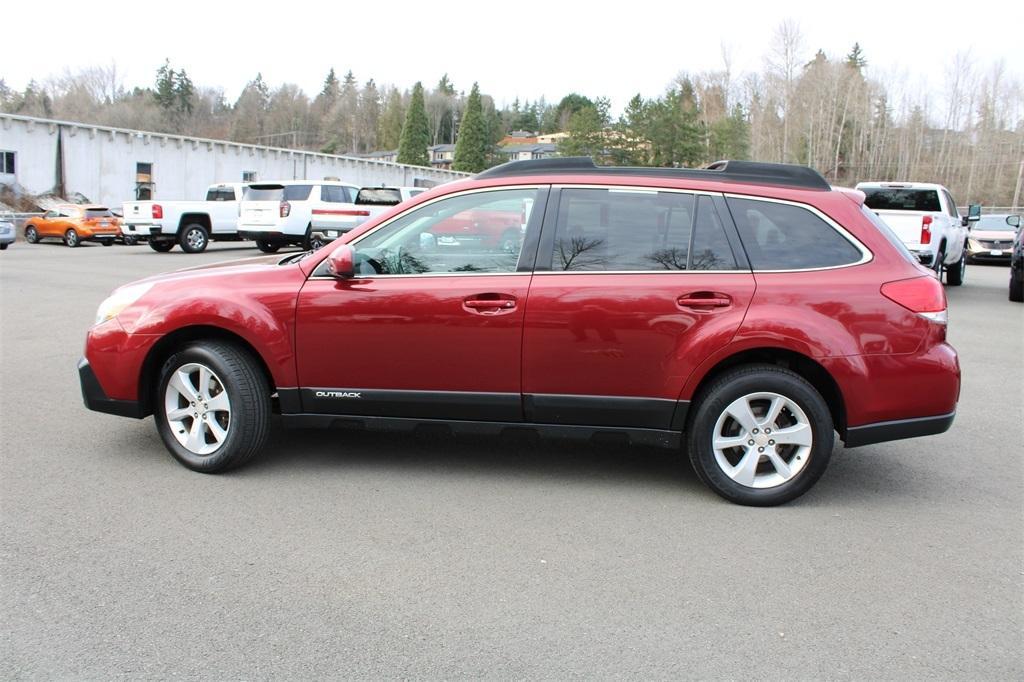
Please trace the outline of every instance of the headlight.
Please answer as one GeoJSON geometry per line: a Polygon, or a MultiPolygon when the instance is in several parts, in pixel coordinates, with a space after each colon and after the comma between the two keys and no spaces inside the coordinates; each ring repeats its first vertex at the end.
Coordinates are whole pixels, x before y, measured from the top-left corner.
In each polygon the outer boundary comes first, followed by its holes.
{"type": "Polygon", "coordinates": [[[94,325],[98,325],[115,317],[127,307],[139,299],[152,287],[154,283],[144,283],[126,286],[115,290],[113,294],[103,301],[98,308],[94,325]]]}

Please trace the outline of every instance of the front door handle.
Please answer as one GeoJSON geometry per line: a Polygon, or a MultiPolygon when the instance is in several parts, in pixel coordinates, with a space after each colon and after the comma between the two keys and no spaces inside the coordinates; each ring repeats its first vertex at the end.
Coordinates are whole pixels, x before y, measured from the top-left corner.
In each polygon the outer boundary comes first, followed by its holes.
{"type": "Polygon", "coordinates": [[[731,298],[726,294],[714,292],[695,292],[695,293],[683,295],[677,298],[677,305],[681,307],[696,308],[720,308],[730,306],[732,302],[731,298]]]}
{"type": "Polygon", "coordinates": [[[514,311],[517,305],[516,297],[505,294],[480,294],[475,296],[467,297],[463,302],[463,307],[470,312],[485,315],[495,315],[504,314],[514,311]]]}

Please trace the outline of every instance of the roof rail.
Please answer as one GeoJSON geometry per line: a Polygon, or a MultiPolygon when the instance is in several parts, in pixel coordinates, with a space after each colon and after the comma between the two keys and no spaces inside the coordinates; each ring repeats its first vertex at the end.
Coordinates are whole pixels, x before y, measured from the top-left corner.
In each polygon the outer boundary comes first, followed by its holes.
{"type": "Polygon", "coordinates": [[[722,181],[785,186],[823,191],[828,191],[832,188],[822,175],[810,167],[792,164],[768,163],[726,160],[715,162],[702,169],[644,167],[596,166],[591,157],[554,157],[554,158],[508,162],[481,172],[476,177],[482,179],[534,175],[577,174],[596,175],[628,175],[716,181],[722,181]]]}

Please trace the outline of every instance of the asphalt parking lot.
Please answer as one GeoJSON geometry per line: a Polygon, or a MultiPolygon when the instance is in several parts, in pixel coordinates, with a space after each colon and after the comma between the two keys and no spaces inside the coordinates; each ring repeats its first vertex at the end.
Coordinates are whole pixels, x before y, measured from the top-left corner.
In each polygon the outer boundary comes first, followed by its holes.
{"type": "Polygon", "coordinates": [[[167,454],[152,424],[88,412],[82,405],[75,366],[97,305],[115,286],[151,273],[258,253],[254,249],[215,245],[203,255],[157,254],[146,248],[19,244],[0,255],[0,486],[0,678],[310,678],[329,677],[521,678],[530,677],[921,678],[1022,679],[1024,663],[1024,305],[1007,302],[1007,268],[970,265],[965,287],[950,290],[950,338],[961,354],[964,380],[958,417],[949,434],[838,452],[817,488],[786,508],[755,509],[730,505],[704,489],[678,452],[549,442],[276,430],[265,454],[240,471],[216,477],[190,473],[167,454]]]}

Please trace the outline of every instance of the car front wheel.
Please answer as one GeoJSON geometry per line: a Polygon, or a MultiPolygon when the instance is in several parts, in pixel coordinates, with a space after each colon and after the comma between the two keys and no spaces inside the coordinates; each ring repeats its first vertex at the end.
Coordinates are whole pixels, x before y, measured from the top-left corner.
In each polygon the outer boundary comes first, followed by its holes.
{"type": "Polygon", "coordinates": [[[155,241],[151,239],[147,243],[151,249],[159,253],[166,253],[172,250],[174,246],[174,241],[155,241]]]}
{"type": "Polygon", "coordinates": [[[272,242],[265,240],[256,240],[256,246],[261,252],[271,254],[277,252],[282,246],[278,243],[272,242]]]}
{"type": "Polygon", "coordinates": [[[750,365],[727,371],[698,396],[690,422],[687,443],[690,461],[701,480],[723,498],[739,504],[754,506],[772,506],[792,501],[811,488],[827,467],[834,442],[833,421],[827,405],[815,388],[795,372],[772,365],[750,365]]]}
{"type": "Polygon", "coordinates": [[[261,449],[268,436],[271,410],[270,389],[254,358],[246,351],[232,344],[218,341],[210,341],[186,346],[171,356],[163,365],[154,402],[154,412],[159,433],[169,451],[182,464],[192,470],[207,473],[218,473],[243,464],[261,449]]]}

